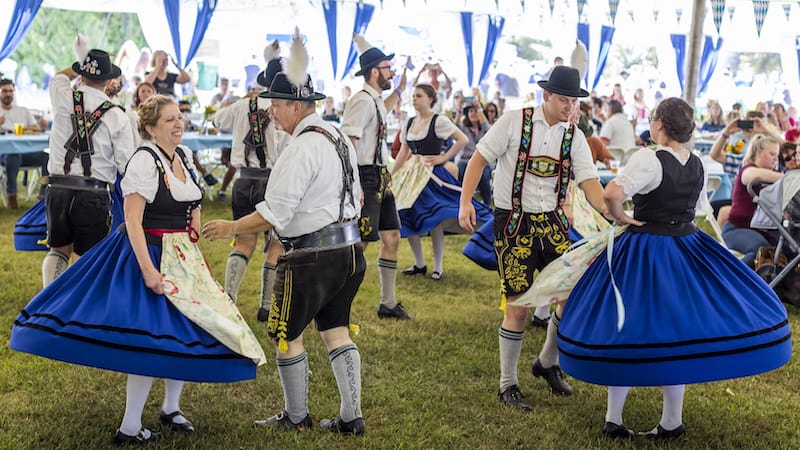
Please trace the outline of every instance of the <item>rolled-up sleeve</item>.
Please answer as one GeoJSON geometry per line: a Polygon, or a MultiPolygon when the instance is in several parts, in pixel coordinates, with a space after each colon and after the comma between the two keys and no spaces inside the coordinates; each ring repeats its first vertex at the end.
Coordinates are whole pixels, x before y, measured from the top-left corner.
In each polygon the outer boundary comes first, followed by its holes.
{"type": "Polygon", "coordinates": [[[578,184],[590,179],[595,179],[599,178],[598,172],[591,154],[591,150],[585,137],[581,131],[576,128],[573,139],[571,153],[571,159],[575,181],[578,184]]]}
{"type": "Polygon", "coordinates": [[[371,101],[371,97],[367,95],[354,95],[347,104],[346,109],[340,129],[345,135],[360,139],[363,137],[364,130],[369,121],[372,117],[375,108],[371,101]]]}
{"type": "Polygon", "coordinates": [[[476,150],[489,164],[494,161],[509,149],[510,141],[513,136],[519,136],[519,132],[514,133],[513,129],[513,125],[515,118],[519,119],[520,115],[514,111],[501,116],[498,120],[480,140],[476,146],[476,150]]]}
{"type": "Polygon", "coordinates": [[[294,147],[290,144],[288,152],[280,158],[272,172],[265,194],[265,200],[256,204],[256,211],[281,234],[294,217],[297,208],[312,182],[318,168],[313,166],[319,161],[315,158],[303,157],[301,152],[309,150],[294,147]]]}

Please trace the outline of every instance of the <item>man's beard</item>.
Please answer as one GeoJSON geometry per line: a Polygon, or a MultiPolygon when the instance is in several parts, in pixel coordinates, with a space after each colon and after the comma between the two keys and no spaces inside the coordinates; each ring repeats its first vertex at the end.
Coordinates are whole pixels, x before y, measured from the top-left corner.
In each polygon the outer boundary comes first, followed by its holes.
{"type": "Polygon", "coordinates": [[[13,103],[13,97],[4,97],[0,98],[0,103],[1,103],[6,106],[11,106],[13,103]]]}
{"type": "Polygon", "coordinates": [[[379,75],[378,81],[378,85],[380,86],[382,90],[388,90],[392,88],[392,80],[384,77],[382,71],[379,75]]]}

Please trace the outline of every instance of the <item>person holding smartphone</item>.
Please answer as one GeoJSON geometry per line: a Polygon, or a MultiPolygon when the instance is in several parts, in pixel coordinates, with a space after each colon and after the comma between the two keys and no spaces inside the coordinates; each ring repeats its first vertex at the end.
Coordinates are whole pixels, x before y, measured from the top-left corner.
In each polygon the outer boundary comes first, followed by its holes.
{"type": "Polygon", "coordinates": [[[747,112],[745,120],[735,119],[729,121],[716,140],[710,151],[711,158],[723,165],[724,171],[733,183],[740,169],[749,144],[755,134],[765,134],[775,138],[779,143],[784,141],[778,132],[766,125],[764,114],[759,111],[752,110],[747,112]]]}

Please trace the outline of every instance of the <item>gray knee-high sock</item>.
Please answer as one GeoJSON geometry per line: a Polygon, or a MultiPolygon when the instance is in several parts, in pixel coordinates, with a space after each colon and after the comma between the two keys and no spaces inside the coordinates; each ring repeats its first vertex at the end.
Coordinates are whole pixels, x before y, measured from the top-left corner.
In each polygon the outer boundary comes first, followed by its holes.
{"type": "Polygon", "coordinates": [[[271,264],[264,262],[262,269],[262,281],[260,303],[261,308],[269,310],[271,305],[272,294],[276,276],[276,265],[271,264]]]}
{"type": "Polygon", "coordinates": [[[616,386],[608,386],[607,410],[605,418],[606,421],[619,425],[623,425],[622,411],[623,413],[624,406],[630,387],[616,386]]]}
{"type": "Polygon", "coordinates": [[[238,292],[239,288],[247,269],[248,257],[237,250],[233,250],[229,255],[226,266],[225,281],[225,291],[232,299],[236,303],[238,299],[238,292]]]}
{"type": "Polygon", "coordinates": [[[283,390],[285,402],[285,409],[293,423],[300,423],[308,414],[307,398],[308,386],[308,362],[307,353],[305,352],[292,358],[284,359],[277,359],[277,367],[283,390]]]}
{"type": "Polygon", "coordinates": [[[525,331],[519,332],[510,331],[500,327],[499,332],[500,366],[500,392],[504,392],[509,387],[513,385],[518,385],[517,370],[525,331]]]}
{"type": "Polygon", "coordinates": [[[153,378],[137,375],[129,374],[127,378],[126,393],[126,405],[125,412],[120,429],[121,432],[129,436],[136,435],[142,427],[141,418],[143,410],[145,404],[153,382],[153,378]]]}
{"type": "Polygon", "coordinates": [[[673,430],[682,424],[682,408],[685,390],[685,385],[673,385],[669,386],[662,386],[663,394],[663,399],[662,416],[660,424],[665,430],[673,430]]]}
{"type": "Polygon", "coordinates": [[[45,257],[42,264],[42,273],[43,287],[47,287],[51,282],[68,268],[69,261],[69,257],[58,251],[51,249],[45,257]]]}
{"type": "Polygon", "coordinates": [[[397,260],[391,260],[382,258],[378,258],[378,262],[379,276],[381,288],[381,298],[380,303],[391,309],[395,307],[397,303],[395,296],[395,289],[397,273],[397,260]]]}
{"type": "Polygon", "coordinates": [[[557,343],[557,332],[560,319],[555,312],[551,316],[550,322],[547,329],[546,339],[539,356],[539,360],[544,368],[548,368],[559,364],[559,359],[557,343]]]}
{"type": "Polygon", "coordinates": [[[349,422],[362,416],[360,400],[361,392],[361,363],[360,354],[355,344],[351,343],[342,346],[329,352],[329,358],[337,384],[339,390],[341,402],[339,414],[343,422],[349,422]]]}

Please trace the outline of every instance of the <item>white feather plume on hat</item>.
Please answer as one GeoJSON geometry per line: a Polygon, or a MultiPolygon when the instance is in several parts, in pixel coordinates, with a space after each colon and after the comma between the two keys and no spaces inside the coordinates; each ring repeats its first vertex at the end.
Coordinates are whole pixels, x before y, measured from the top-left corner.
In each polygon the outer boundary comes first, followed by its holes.
{"type": "Polygon", "coordinates": [[[290,55],[284,66],[284,70],[287,80],[294,85],[298,87],[302,87],[306,84],[308,77],[307,69],[309,64],[309,55],[300,35],[299,28],[295,28],[295,30],[290,48],[290,55]]]}
{"type": "Polygon", "coordinates": [[[586,48],[582,41],[576,39],[576,45],[571,55],[570,62],[570,66],[576,68],[580,73],[580,78],[582,79],[585,77],[588,70],[588,53],[586,48]]]}
{"type": "Polygon", "coordinates": [[[265,47],[263,54],[265,62],[269,62],[271,60],[280,57],[280,45],[277,39],[272,42],[272,43],[265,47]]]}
{"type": "Polygon", "coordinates": [[[373,47],[363,36],[356,33],[353,34],[353,39],[356,44],[359,54],[363,53],[367,50],[373,47]]]}
{"type": "Polygon", "coordinates": [[[73,49],[78,61],[83,63],[88,54],[90,50],[89,42],[87,37],[79,34],[77,34],[73,42],[73,49]]]}

